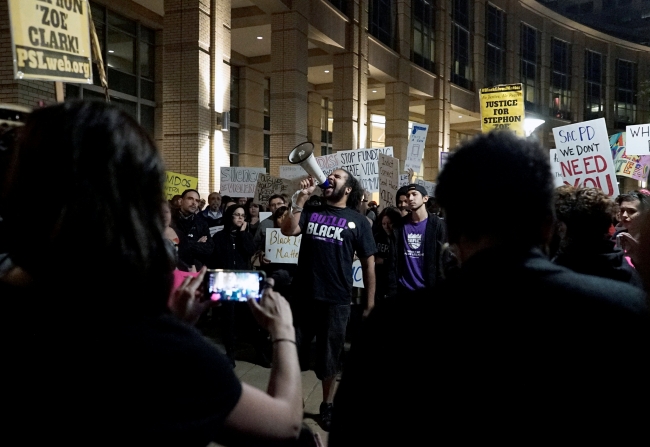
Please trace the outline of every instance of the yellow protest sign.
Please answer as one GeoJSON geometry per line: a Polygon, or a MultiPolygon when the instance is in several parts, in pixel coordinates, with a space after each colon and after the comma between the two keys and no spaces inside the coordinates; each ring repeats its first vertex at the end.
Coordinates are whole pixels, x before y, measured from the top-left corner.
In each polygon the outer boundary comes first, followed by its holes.
{"type": "Polygon", "coordinates": [[[89,27],[88,4],[86,0],[8,0],[10,18],[15,79],[31,79],[77,83],[92,83],[91,49],[89,27]]]}
{"type": "Polygon", "coordinates": [[[187,189],[198,189],[198,178],[169,171],[166,171],[165,194],[167,199],[170,200],[174,195],[181,194],[187,189]]]}
{"type": "Polygon", "coordinates": [[[486,133],[495,129],[505,129],[513,131],[516,135],[525,137],[524,124],[525,112],[522,87],[522,84],[504,84],[480,89],[481,113],[482,132],[486,133]]]}

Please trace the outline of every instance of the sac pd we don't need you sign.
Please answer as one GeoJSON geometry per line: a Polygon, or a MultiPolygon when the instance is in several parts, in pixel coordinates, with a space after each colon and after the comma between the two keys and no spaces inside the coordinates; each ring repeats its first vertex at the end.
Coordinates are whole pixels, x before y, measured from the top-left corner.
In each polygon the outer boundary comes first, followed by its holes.
{"type": "Polygon", "coordinates": [[[91,49],[88,4],[87,0],[8,0],[15,79],[25,79],[79,83],[92,83],[91,49]]]}

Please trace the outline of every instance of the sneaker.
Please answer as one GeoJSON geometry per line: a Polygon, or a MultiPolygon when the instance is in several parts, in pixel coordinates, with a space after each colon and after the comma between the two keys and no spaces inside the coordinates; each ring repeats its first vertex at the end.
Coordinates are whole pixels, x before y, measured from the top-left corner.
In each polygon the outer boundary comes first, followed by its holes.
{"type": "Polygon", "coordinates": [[[330,430],[332,419],[333,404],[331,403],[322,402],[319,409],[320,415],[320,422],[321,428],[325,431],[329,432],[330,430]]]}

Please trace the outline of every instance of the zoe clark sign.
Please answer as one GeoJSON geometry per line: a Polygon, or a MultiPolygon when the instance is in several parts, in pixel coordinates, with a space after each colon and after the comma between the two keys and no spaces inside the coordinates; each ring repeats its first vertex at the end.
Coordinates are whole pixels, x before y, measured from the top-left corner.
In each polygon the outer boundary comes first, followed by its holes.
{"type": "Polygon", "coordinates": [[[90,28],[88,12],[88,4],[86,0],[8,0],[10,18],[15,79],[28,79],[77,83],[92,83],[90,28]]]}
{"type": "Polygon", "coordinates": [[[564,183],[574,186],[595,187],[600,189],[611,197],[618,197],[619,191],[606,127],[605,118],[582,122],[560,127],[553,128],[553,132],[561,171],[564,183]]]}

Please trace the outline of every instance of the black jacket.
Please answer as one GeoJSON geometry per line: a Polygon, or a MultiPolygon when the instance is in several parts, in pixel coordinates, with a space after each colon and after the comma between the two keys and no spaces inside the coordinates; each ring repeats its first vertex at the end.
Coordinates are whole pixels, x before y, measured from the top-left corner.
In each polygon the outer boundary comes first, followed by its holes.
{"type": "Polygon", "coordinates": [[[184,218],[179,211],[172,216],[171,227],[175,230],[179,238],[178,252],[178,256],[181,261],[189,266],[194,265],[197,271],[203,266],[212,255],[214,250],[214,246],[206,220],[194,214],[184,218]],[[206,242],[198,242],[199,239],[204,236],[208,237],[206,242]]]}
{"type": "Polygon", "coordinates": [[[231,232],[225,229],[216,233],[213,238],[215,248],[213,255],[208,263],[208,267],[218,269],[245,270],[252,270],[251,258],[255,252],[255,245],[253,241],[253,234],[247,231],[239,231],[231,232]]]}

